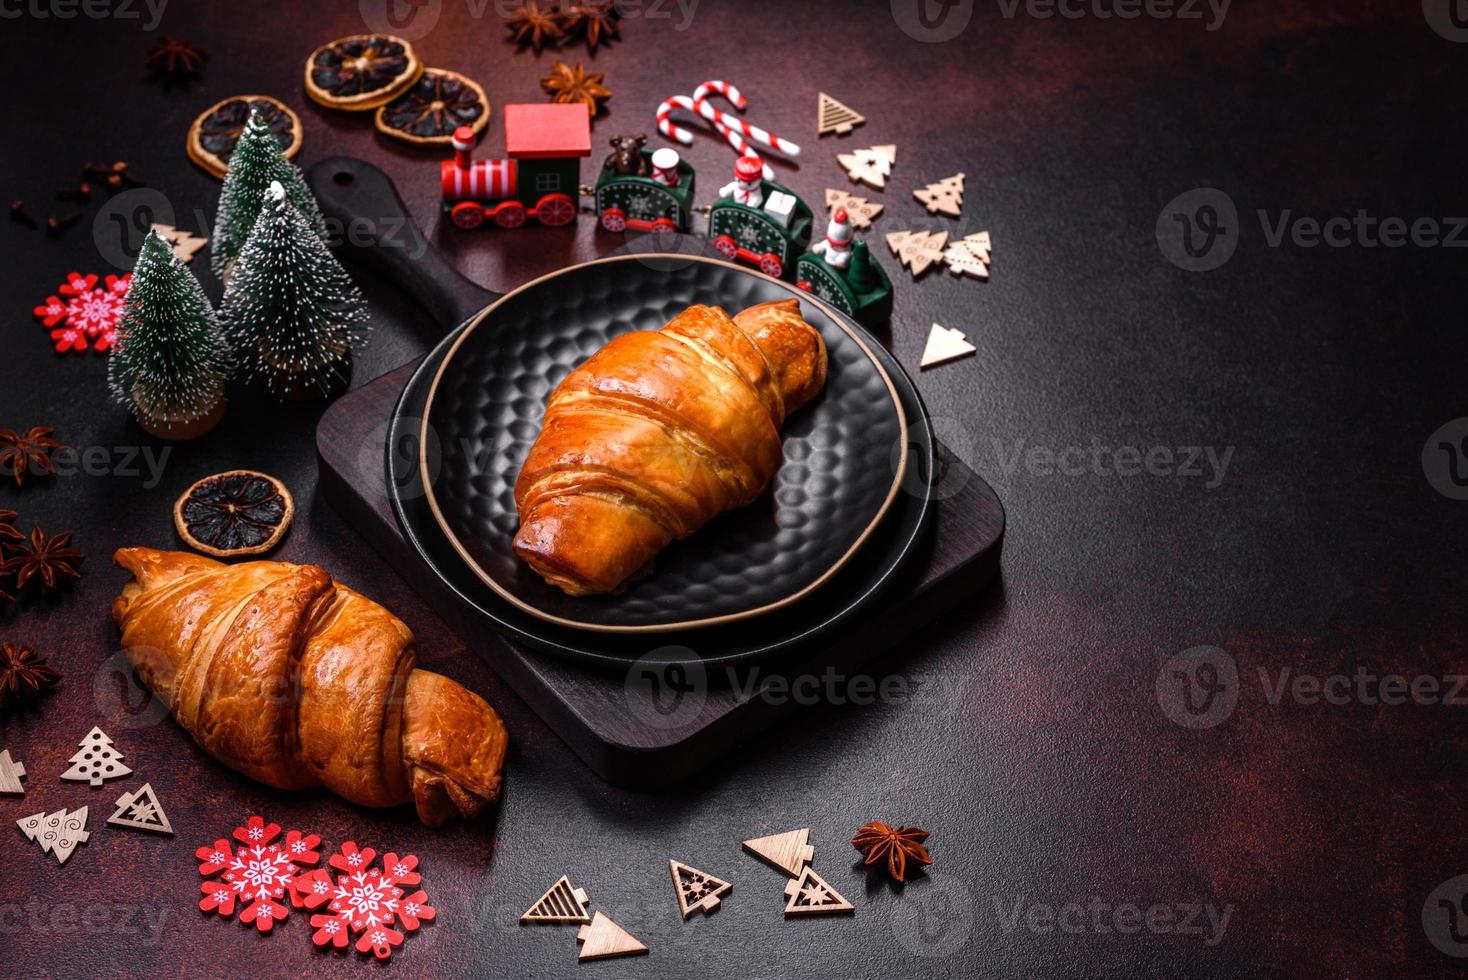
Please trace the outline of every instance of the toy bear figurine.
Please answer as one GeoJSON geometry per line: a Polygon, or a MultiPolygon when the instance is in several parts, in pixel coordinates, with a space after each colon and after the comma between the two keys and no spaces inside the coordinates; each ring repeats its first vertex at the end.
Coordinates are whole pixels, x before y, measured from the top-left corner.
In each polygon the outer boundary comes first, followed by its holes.
{"type": "Polygon", "coordinates": [[[650,168],[647,159],[642,152],[646,144],[646,136],[618,136],[611,139],[610,144],[614,152],[608,156],[604,164],[604,169],[613,169],[618,176],[636,176],[645,177],[650,175],[650,168]]]}

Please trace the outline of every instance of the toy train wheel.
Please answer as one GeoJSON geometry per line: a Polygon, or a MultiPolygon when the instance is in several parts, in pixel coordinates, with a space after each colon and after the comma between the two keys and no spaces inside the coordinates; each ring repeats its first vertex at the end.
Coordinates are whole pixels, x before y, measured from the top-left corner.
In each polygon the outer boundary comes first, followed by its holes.
{"type": "Polygon", "coordinates": [[[625,231],[627,224],[627,215],[622,209],[614,207],[607,207],[601,215],[601,224],[604,229],[610,232],[619,233],[625,231]]]}
{"type": "Polygon", "coordinates": [[[772,277],[778,278],[782,276],[784,269],[783,263],[779,256],[772,253],[767,253],[759,259],[758,267],[761,272],[772,277]]]}
{"type": "Polygon", "coordinates": [[[577,211],[576,205],[568,195],[556,193],[551,193],[541,198],[536,206],[536,216],[540,223],[549,227],[559,227],[567,225],[575,219],[577,211]]]}
{"type": "Polygon", "coordinates": [[[677,224],[671,219],[664,216],[653,221],[651,230],[655,233],[677,232],[677,224]]]}
{"type": "Polygon", "coordinates": [[[720,255],[726,259],[733,260],[737,258],[738,254],[738,247],[734,239],[727,235],[721,235],[714,240],[713,245],[720,255]]]}
{"type": "Polygon", "coordinates": [[[807,280],[801,280],[796,283],[797,287],[807,292],[813,293],[814,291],[812,285],[807,280]]]}
{"type": "Polygon", "coordinates": [[[456,227],[467,230],[479,227],[484,222],[484,209],[477,203],[466,201],[454,205],[450,213],[450,219],[456,227]]]}
{"type": "Polygon", "coordinates": [[[526,222],[527,212],[523,204],[517,201],[506,201],[497,206],[493,213],[494,220],[499,227],[509,229],[521,227],[526,222]]]}

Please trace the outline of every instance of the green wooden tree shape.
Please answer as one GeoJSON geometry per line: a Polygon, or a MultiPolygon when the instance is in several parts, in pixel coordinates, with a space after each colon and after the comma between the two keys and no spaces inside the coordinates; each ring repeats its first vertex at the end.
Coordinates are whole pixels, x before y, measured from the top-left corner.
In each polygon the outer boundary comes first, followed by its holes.
{"type": "Polygon", "coordinates": [[[299,169],[284,157],[278,138],[253,110],[230,159],[217,209],[211,255],[211,267],[217,276],[224,278],[244,247],[263,206],[265,193],[272,182],[280,182],[292,204],[302,214],[318,236],[325,237],[325,226],[319,208],[299,169]]]}
{"type": "Polygon", "coordinates": [[[365,303],[353,282],[300,212],[293,206],[279,181],[272,183],[265,194],[266,203],[231,273],[221,311],[228,338],[248,375],[262,379],[276,396],[293,399],[327,396],[346,381],[352,348],[363,340],[367,318],[365,303]]]}

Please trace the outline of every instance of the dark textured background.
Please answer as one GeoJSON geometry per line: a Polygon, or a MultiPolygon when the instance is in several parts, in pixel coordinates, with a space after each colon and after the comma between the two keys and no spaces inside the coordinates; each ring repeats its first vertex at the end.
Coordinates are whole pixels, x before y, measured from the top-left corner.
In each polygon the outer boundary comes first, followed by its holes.
{"type": "MultiPolygon", "coordinates": [[[[1440,218],[1465,212],[1460,94],[1468,80],[1468,50],[1431,31],[1418,3],[1238,3],[1217,32],[1198,21],[1009,18],[987,1],[955,41],[920,45],[899,30],[887,4],[701,2],[691,20],[628,18],[621,43],[593,58],[616,94],[594,137],[649,129],[657,101],[713,75],[742,84],[756,120],[805,144],[804,162],[782,178],[813,202],[844,181],[813,120],[818,88],[850,102],[870,120],[842,148],[894,142],[900,155],[876,232],[913,227],[993,232],[994,281],[957,283],[939,271],[916,285],[879,249],[899,288],[890,344],[912,369],[931,321],[964,328],[979,356],[920,376],[920,388],[962,455],[999,490],[1010,517],[1002,580],[967,614],[933,626],[881,665],[918,689],[903,703],[811,707],[682,789],[646,794],[605,787],[429,611],[315,494],[314,406],[277,407],[240,390],[216,433],[173,451],[158,487],[132,476],[71,477],[0,489],[0,503],[50,531],[74,528],[87,576],[70,594],[0,614],[0,637],[42,647],[68,679],[36,712],[5,716],[0,740],[30,768],[26,798],[0,802],[5,823],[36,810],[90,804],[92,838],[64,867],[1,827],[0,959],[8,973],[360,972],[366,965],[313,953],[300,912],[270,938],[198,913],[194,850],[257,810],[288,826],[418,853],[442,921],[410,939],[389,970],[409,974],[568,975],[576,969],[573,930],[519,929],[513,919],[563,871],[654,951],[647,958],[584,966],[604,976],[1392,976],[1448,973],[1458,964],[1427,943],[1421,910],[1435,886],[1465,871],[1461,706],[1268,703],[1257,672],[1450,674],[1464,669],[1463,505],[1433,491],[1418,461],[1428,434],[1463,413],[1462,253],[1443,248],[1268,248],[1254,211],[1440,218]],[[124,579],[107,558],[121,544],[173,545],[169,504],[197,476],[234,465],[266,468],[290,483],[301,509],[278,558],[319,563],[398,612],[418,634],[422,661],[485,694],[514,735],[503,804],[484,819],[427,832],[406,813],[368,813],[323,794],[285,796],[249,782],[210,760],[171,722],[145,726],[119,706],[108,603],[124,579]],[[1233,907],[1223,941],[1151,932],[1039,931],[1006,922],[1016,905],[1098,902],[1233,907]],[[1047,473],[1009,465],[1016,446],[1085,447],[1231,446],[1227,479],[1047,473]],[[1161,255],[1153,230],[1167,201],[1202,184],[1224,189],[1243,215],[1237,255],[1217,272],[1187,274],[1161,255]],[[1237,710],[1219,726],[1194,731],[1167,720],[1154,687],[1165,660],[1198,643],[1223,646],[1243,677],[1237,710]],[[783,921],[779,875],[740,853],[743,837],[811,825],[818,869],[858,904],[856,917],[783,921]],[[873,817],[930,829],[933,872],[898,891],[852,867],[851,831],[873,817]],[[55,779],[78,740],[101,722],[137,775],[96,790],[55,779]],[[666,879],[670,855],[735,881],[714,917],[680,921],[666,879]],[[170,840],[103,827],[117,794],[147,779],[157,788],[179,834],[170,840]],[[962,169],[970,175],[963,219],[925,218],[910,190],[962,169]],[[161,936],[134,934],[141,911],[165,918],[161,936]]],[[[0,19],[4,194],[41,212],[84,159],[126,158],[196,231],[219,189],[184,157],[184,130],[199,109],[226,95],[263,91],[292,103],[306,123],[305,164],[335,151],[363,155],[394,174],[415,215],[475,279],[499,289],[616,245],[596,231],[450,234],[436,228],[437,158],[377,138],[364,118],[322,111],[301,94],[301,62],[316,44],[363,27],[355,5],[172,3],[151,35],[135,20],[0,19]],[[168,92],[144,80],[142,53],[162,32],[191,39],[211,53],[203,82],[168,92]]],[[[101,357],[56,358],[29,312],[70,270],[110,272],[88,223],[54,240],[3,222],[5,339],[0,426],[52,425],[73,446],[154,446],[105,396],[101,357]]],[[[554,55],[513,52],[492,6],[476,20],[462,0],[444,0],[441,24],[416,45],[429,63],[472,73],[496,103],[533,99],[554,55]]],[[[358,384],[423,352],[433,340],[427,318],[387,287],[367,281],[376,331],[356,370],[358,384]]],[[[732,155],[705,138],[690,153],[708,197],[732,155]]],[[[503,147],[497,111],[484,152],[503,147]]]]}

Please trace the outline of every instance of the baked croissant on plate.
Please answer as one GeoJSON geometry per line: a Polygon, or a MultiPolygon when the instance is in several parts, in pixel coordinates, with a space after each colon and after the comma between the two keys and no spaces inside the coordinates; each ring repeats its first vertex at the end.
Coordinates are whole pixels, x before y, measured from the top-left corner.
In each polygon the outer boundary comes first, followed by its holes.
{"type": "Polygon", "coordinates": [[[122,630],[123,649],[144,684],[169,706],[177,721],[215,758],[254,779],[287,790],[322,785],[356,804],[383,807],[413,802],[423,823],[437,827],[456,815],[473,816],[498,795],[508,738],[501,720],[485,701],[449,678],[415,668],[414,638],[408,627],[388,610],[335,581],[320,567],[265,561],[228,565],[196,554],[127,547],[116,552],[114,562],[134,575],[114,602],[111,614],[122,630]]]}
{"type": "Polygon", "coordinates": [[[521,523],[514,541],[515,552],[549,582],[571,595],[614,593],[646,567],[657,552],[673,540],[686,537],[722,511],[753,503],[769,485],[782,459],[779,430],[788,415],[814,398],[826,381],[827,353],[823,337],[801,317],[799,302],[793,299],[756,305],[731,318],[720,307],[691,306],[658,331],[633,332],[616,337],[559,383],[549,400],[542,428],[519,474],[514,491],[521,523]]]}

